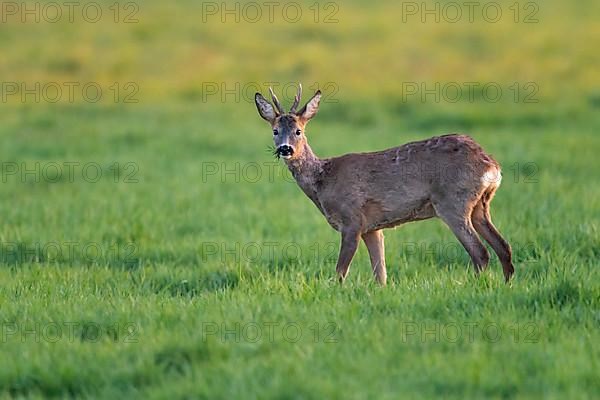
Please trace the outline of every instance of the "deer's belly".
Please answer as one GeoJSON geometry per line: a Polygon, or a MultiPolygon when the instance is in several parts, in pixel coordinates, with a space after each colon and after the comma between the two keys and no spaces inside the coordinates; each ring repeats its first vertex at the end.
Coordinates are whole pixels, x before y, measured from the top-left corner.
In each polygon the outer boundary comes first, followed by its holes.
{"type": "Polygon", "coordinates": [[[405,223],[432,218],[436,216],[435,211],[430,201],[427,200],[403,209],[389,210],[383,210],[379,212],[368,213],[365,215],[367,223],[367,230],[369,231],[388,228],[392,228],[405,223]]]}
{"type": "Polygon", "coordinates": [[[404,204],[402,207],[390,208],[377,201],[369,200],[364,203],[362,207],[355,209],[351,211],[346,208],[346,215],[338,207],[321,203],[320,202],[319,207],[328,222],[335,230],[340,231],[347,225],[356,225],[360,226],[363,232],[373,231],[378,229],[391,228],[407,222],[422,220],[431,218],[436,216],[435,210],[429,200],[418,201],[411,204],[404,204]]]}

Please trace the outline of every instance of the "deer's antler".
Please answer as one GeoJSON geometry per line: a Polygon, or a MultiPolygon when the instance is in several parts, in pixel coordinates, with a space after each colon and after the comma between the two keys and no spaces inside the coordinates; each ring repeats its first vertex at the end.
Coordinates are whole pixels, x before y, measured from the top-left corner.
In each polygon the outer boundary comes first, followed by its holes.
{"type": "Polygon", "coordinates": [[[298,85],[298,88],[297,95],[295,96],[293,104],[290,110],[290,113],[292,113],[296,112],[296,108],[297,108],[300,102],[302,93],[302,86],[300,82],[298,85]]]}
{"type": "Polygon", "coordinates": [[[280,103],[278,99],[274,93],[271,87],[269,87],[269,91],[272,98],[273,102],[279,113],[280,114],[284,114],[284,112],[280,103]]]}

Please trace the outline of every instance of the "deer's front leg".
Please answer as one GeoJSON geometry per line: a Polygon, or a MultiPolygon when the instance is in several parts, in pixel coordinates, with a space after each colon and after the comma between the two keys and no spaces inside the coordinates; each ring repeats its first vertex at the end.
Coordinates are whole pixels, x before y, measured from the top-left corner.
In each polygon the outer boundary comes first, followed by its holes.
{"type": "Polygon", "coordinates": [[[339,257],[337,263],[336,269],[339,279],[341,284],[347,276],[350,264],[358,246],[360,235],[358,231],[350,230],[342,231],[341,245],[339,257]]]}
{"type": "Polygon", "coordinates": [[[363,234],[362,237],[367,247],[370,257],[373,273],[378,283],[385,286],[387,277],[385,260],[384,237],[382,230],[377,230],[363,234]]]}

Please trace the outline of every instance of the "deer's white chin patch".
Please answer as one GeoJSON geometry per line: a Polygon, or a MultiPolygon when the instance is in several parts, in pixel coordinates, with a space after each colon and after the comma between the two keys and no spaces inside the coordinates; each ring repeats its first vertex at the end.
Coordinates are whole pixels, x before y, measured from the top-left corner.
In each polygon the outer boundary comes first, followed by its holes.
{"type": "Polygon", "coordinates": [[[292,156],[290,155],[280,155],[280,157],[286,160],[288,160],[292,158],[292,156]]]}
{"type": "Polygon", "coordinates": [[[487,186],[493,185],[494,186],[499,186],[501,182],[502,178],[501,172],[499,169],[495,168],[491,168],[486,171],[481,179],[482,183],[486,185],[487,186]]]}

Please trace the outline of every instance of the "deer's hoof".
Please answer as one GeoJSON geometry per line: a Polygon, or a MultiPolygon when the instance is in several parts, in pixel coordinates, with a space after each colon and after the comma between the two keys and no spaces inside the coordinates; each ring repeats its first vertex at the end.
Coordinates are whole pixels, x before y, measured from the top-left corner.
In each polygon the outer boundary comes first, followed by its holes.
{"type": "Polygon", "coordinates": [[[504,269],[505,282],[508,283],[510,282],[512,277],[514,273],[514,268],[512,264],[510,265],[504,269]]]}

